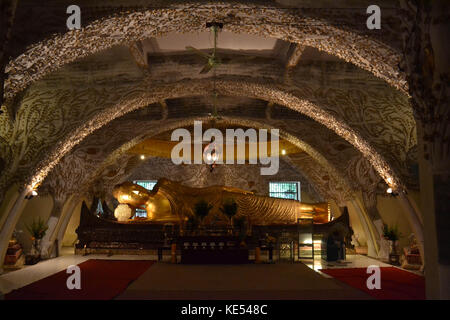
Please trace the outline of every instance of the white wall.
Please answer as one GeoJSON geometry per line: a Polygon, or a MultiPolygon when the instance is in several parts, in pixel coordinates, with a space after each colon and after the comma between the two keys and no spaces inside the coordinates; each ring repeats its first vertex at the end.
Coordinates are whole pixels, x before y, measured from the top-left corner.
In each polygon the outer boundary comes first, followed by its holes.
{"type": "Polygon", "coordinates": [[[31,248],[32,241],[31,240],[31,236],[27,230],[26,226],[31,224],[34,219],[38,220],[39,216],[46,224],[51,212],[53,205],[53,200],[51,196],[38,196],[28,200],[24,200],[28,202],[27,203],[18,222],[16,226],[16,230],[23,232],[19,232],[17,237],[23,248],[26,254],[31,248]]]}
{"type": "Polygon", "coordinates": [[[377,196],[377,208],[383,222],[391,226],[397,225],[400,233],[404,236],[400,238],[399,243],[400,249],[409,244],[408,237],[413,232],[409,224],[408,219],[399,201],[395,197],[389,196],[377,196]]]}
{"type": "MultiPolygon", "coordinates": [[[[76,229],[78,228],[80,221],[80,215],[81,211],[82,201],[80,201],[75,208],[67,226],[66,232],[65,232],[62,243],[62,246],[68,246],[72,247],[76,241],[77,239],[76,229]]],[[[90,205],[88,202],[88,206],[90,205]]]]}

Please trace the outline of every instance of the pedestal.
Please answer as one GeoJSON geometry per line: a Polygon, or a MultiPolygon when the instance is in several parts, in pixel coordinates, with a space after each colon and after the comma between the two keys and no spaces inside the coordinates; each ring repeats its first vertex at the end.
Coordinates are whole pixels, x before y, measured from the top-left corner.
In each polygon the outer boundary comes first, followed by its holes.
{"type": "Polygon", "coordinates": [[[400,255],[398,254],[389,254],[389,263],[393,265],[399,266],[400,264],[400,255]]]}

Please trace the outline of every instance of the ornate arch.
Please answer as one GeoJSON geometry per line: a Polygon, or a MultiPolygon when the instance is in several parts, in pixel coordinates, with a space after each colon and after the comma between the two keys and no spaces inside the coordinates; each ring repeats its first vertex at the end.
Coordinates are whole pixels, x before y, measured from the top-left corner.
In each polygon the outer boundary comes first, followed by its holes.
{"type": "MultiPolygon", "coordinates": [[[[351,189],[347,181],[338,171],[323,155],[310,145],[285,130],[280,130],[280,136],[302,150],[324,169],[330,175],[336,190],[339,190],[342,194],[343,198],[351,196],[351,189]]],[[[117,159],[123,156],[126,151],[145,139],[159,134],[163,132],[173,130],[180,127],[192,125],[194,120],[208,121],[211,118],[197,118],[193,117],[188,119],[173,121],[169,124],[162,125],[150,131],[140,135],[111,152],[102,165],[93,172],[87,185],[91,184],[95,178],[109,166],[115,163],[117,159]]],[[[218,121],[217,123],[223,123],[227,125],[237,125],[247,127],[270,129],[274,128],[274,127],[259,121],[224,117],[222,121],[218,121]]],[[[314,184],[318,184],[318,181],[310,181],[314,184]]],[[[320,190],[324,190],[323,186],[320,190]]]]}
{"type": "MultiPolygon", "coordinates": [[[[98,113],[57,144],[47,157],[41,161],[27,183],[28,188],[33,188],[40,184],[47,174],[59,161],[62,157],[89,134],[116,118],[134,110],[165,99],[202,94],[213,91],[213,85],[209,79],[183,81],[172,84],[167,84],[156,86],[149,84],[143,84],[123,97],[116,105],[109,107],[98,113]]],[[[215,85],[218,93],[231,96],[244,96],[273,102],[290,108],[306,115],[332,130],[351,144],[365,156],[383,179],[394,188],[401,188],[403,184],[387,161],[357,132],[344,122],[307,100],[302,99],[278,87],[261,83],[242,80],[218,80],[215,85]]]]}
{"type": "Polygon", "coordinates": [[[158,37],[171,32],[183,33],[203,31],[205,21],[220,21],[224,23],[224,30],[236,33],[244,33],[276,38],[317,48],[342,59],[370,72],[406,94],[408,89],[404,74],[399,70],[398,65],[401,60],[401,54],[386,44],[363,35],[333,26],[323,19],[309,17],[302,9],[270,8],[255,4],[231,3],[193,3],[179,4],[165,8],[122,13],[94,21],[80,30],[74,30],[63,34],[59,34],[33,45],[25,52],[10,62],[5,69],[9,76],[5,82],[5,97],[9,100],[33,82],[75,60],[112,47],[151,37],[158,37]]]}

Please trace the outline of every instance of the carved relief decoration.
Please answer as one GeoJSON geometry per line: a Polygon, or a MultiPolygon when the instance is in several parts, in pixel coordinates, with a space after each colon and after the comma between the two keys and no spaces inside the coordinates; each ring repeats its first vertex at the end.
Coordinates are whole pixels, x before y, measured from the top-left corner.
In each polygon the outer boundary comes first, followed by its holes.
{"type": "Polygon", "coordinates": [[[204,21],[220,21],[224,23],[224,30],[236,33],[245,33],[273,37],[314,47],[327,52],[370,72],[386,81],[403,92],[407,92],[407,83],[397,66],[401,57],[392,47],[361,34],[335,26],[322,19],[312,18],[301,9],[291,9],[262,6],[257,4],[199,3],[192,2],[187,4],[179,4],[164,8],[114,14],[110,17],[95,20],[80,30],[73,30],[63,34],[59,34],[33,45],[25,52],[9,63],[6,69],[9,75],[5,83],[6,98],[10,99],[16,94],[24,89],[31,83],[56,70],[65,64],[117,45],[126,44],[152,37],[157,37],[171,32],[184,33],[204,30],[204,21]]]}

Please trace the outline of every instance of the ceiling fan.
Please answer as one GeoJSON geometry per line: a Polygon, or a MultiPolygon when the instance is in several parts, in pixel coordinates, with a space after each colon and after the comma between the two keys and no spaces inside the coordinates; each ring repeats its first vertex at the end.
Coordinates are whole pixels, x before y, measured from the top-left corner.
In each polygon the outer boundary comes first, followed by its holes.
{"type": "Polygon", "coordinates": [[[185,49],[191,51],[207,60],[206,63],[199,73],[201,74],[205,74],[209,72],[222,63],[221,59],[216,56],[217,45],[218,31],[223,28],[223,23],[211,22],[206,24],[206,27],[210,28],[213,34],[214,38],[214,44],[213,51],[210,55],[198,49],[188,45],[185,49]]]}
{"type": "Polygon", "coordinates": [[[191,46],[187,46],[186,49],[193,52],[198,55],[202,57],[207,59],[206,63],[199,73],[201,74],[205,74],[213,70],[214,75],[213,78],[213,86],[214,84],[213,93],[213,107],[212,118],[211,120],[213,125],[217,120],[221,120],[221,118],[217,112],[217,99],[218,95],[216,89],[216,79],[215,68],[223,62],[216,54],[217,48],[217,42],[219,29],[223,29],[223,23],[214,22],[206,23],[206,27],[211,29],[214,37],[214,44],[213,51],[210,55],[198,49],[191,46]]]}

